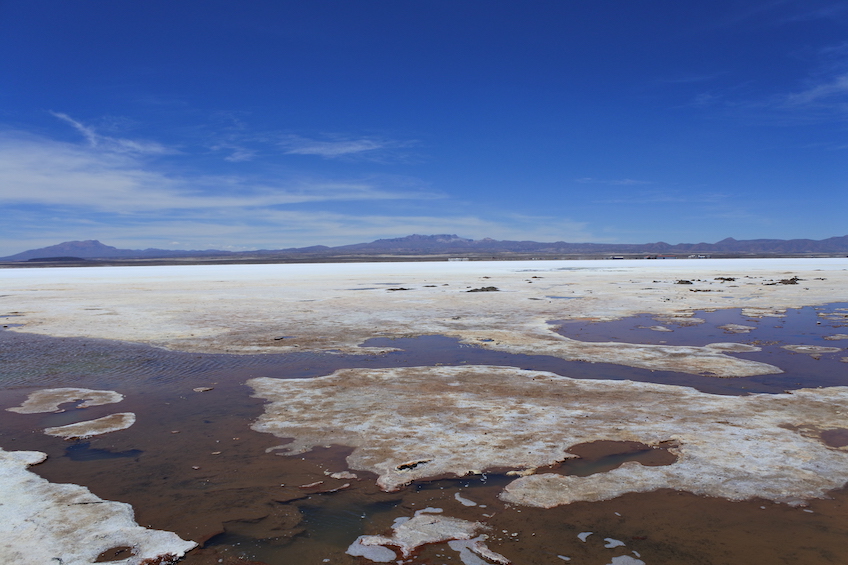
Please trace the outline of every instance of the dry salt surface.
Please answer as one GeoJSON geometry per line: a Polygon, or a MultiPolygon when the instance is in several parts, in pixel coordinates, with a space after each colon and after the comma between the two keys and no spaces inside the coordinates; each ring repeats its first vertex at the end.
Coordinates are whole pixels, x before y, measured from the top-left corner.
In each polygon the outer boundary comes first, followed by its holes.
{"type": "Polygon", "coordinates": [[[506,486],[500,498],[511,503],[541,507],[614,498],[628,492],[643,492],[666,488],[735,500],[758,497],[793,504],[820,497],[848,482],[848,448],[828,447],[819,435],[825,430],[848,428],[848,387],[804,389],[778,395],[723,396],[706,394],[687,387],[634,382],[574,379],[544,372],[489,366],[342,369],[328,376],[310,379],[255,378],[248,381],[257,396],[270,402],[252,429],[295,440],[278,448],[282,454],[296,455],[321,445],[338,444],[355,448],[347,460],[351,469],[375,472],[379,487],[392,492],[412,482],[447,475],[466,476],[492,469],[533,470],[574,457],[565,451],[573,445],[600,440],[634,441],[653,446],[678,444],[669,450],[679,458],[668,466],[644,466],[633,461],[611,471],[583,477],[545,473],[523,476],[506,486]]]}
{"type": "Polygon", "coordinates": [[[718,259],[714,260],[458,262],[194,266],[0,269],[0,289],[21,327],[7,329],[63,337],[79,336],[140,342],[182,351],[246,353],[303,351],[380,352],[387,348],[363,348],[358,346],[376,334],[391,336],[438,334],[456,337],[481,347],[508,352],[553,355],[563,358],[730,377],[780,373],[779,367],[732,357],[716,348],[607,343],[585,343],[556,335],[547,321],[574,319],[612,320],[646,311],[673,320],[687,319],[697,309],[742,307],[755,315],[778,314],[786,308],[840,301],[848,284],[848,259],[718,259]],[[769,284],[795,276],[801,280],[796,285],[769,284]],[[492,285],[498,292],[467,292],[492,285]],[[693,280],[691,285],[675,284],[680,279],[693,280]],[[737,278],[730,283],[717,277],[737,278]],[[558,301],[550,296],[573,298],[558,301]]]}
{"type": "Polygon", "coordinates": [[[2,503],[0,507],[0,563],[20,565],[45,565],[49,564],[80,565],[94,563],[100,554],[114,548],[131,548],[131,555],[119,562],[123,565],[141,565],[146,562],[162,565],[175,562],[197,544],[179,538],[176,534],[143,528],[134,521],[132,508],[127,504],[102,500],[83,487],[77,485],[51,483],[28,470],[28,466],[42,462],[46,457],[44,453],[29,451],[7,451],[0,449],[0,483],[2,487],[2,503]]]}

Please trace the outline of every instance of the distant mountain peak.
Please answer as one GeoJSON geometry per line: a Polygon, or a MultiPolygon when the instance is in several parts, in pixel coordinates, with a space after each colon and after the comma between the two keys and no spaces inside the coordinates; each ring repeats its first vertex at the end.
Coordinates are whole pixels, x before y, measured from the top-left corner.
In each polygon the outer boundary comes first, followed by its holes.
{"type": "Polygon", "coordinates": [[[680,256],[696,253],[725,253],[733,256],[752,255],[848,254],[848,236],[833,237],[819,241],[807,239],[780,240],[775,239],[739,240],[729,237],[715,243],[683,243],[671,245],[665,242],[637,244],[613,244],[521,241],[507,241],[488,238],[477,240],[461,237],[455,234],[441,234],[429,235],[413,234],[402,237],[334,247],[316,246],[235,253],[217,250],[168,250],[151,248],[142,250],[121,249],[106,245],[97,240],[70,241],[39,249],[30,250],[0,259],[6,261],[24,261],[74,257],[84,259],[136,259],[210,257],[263,257],[276,256],[282,259],[288,255],[299,256],[328,257],[350,255],[420,255],[476,253],[490,255],[501,253],[532,253],[568,256],[613,254],[650,255],[671,253],[680,256]]]}

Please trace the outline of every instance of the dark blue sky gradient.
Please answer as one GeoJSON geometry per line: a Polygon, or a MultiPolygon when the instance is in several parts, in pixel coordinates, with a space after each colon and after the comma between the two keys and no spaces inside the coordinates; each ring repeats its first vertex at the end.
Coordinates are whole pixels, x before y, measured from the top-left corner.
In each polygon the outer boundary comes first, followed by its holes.
{"type": "Polygon", "coordinates": [[[452,233],[477,238],[672,243],[757,238],[823,238],[846,234],[848,154],[848,4],[830,1],[542,1],[538,2],[372,1],[4,1],[0,2],[0,201],[5,217],[0,255],[71,239],[98,239],[120,247],[265,248],[347,243],[418,233],[452,233]]]}

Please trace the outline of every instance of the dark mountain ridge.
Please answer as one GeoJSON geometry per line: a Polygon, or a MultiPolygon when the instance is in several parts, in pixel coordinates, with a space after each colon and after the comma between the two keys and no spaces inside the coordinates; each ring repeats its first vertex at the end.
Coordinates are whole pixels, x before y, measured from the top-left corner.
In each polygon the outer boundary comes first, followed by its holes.
{"type": "Polygon", "coordinates": [[[774,239],[739,240],[728,238],[715,243],[685,243],[672,245],[664,242],[637,244],[613,244],[493,240],[489,238],[475,240],[451,234],[423,235],[415,234],[403,237],[377,240],[371,242],[331,247],[321,245],[298,248],[236,252],[209,249],[205,250],[170,250],[150,248],[141,250],[120,249],[95,240],[71,241],[43,248],[30,250],[0,259],[9,262],[62,257],[74,257],[84,259],[135,259],[211,257],[226,258],[284,256],[291,255],[328,256],[396,254],[400,255],[533,253],[544,254],[645,254],[649,255],[714,254],[744,255],[757,254],[773,255],[836,254],[848,253],[848,235],[821,240],[799,239],[786,240],[774,239]]]}

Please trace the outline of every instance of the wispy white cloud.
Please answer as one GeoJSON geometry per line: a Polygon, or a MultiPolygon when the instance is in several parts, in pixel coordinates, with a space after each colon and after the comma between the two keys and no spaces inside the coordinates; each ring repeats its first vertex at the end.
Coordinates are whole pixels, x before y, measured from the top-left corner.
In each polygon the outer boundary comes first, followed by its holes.
{"type": "Polygon", "coordinates": [[[585,184],[601,184],[615,186],[647,185],[654,183],[650,181],[637,180],[628,178],[620,179],[598,179],[590,177],[584,177],[575,179],[577,183],[585,184]]]}
{"type": "Polygon", "coordinates": [[[806,106],[811,104],[832,101],[841,99],[842,104],[848,103],[848,72],[834,77],[830,77],[823,81],[816,84],[813,84],[804,90],[786,95],[782,100],[785,105],[793,107],[806,106]]]}
{"type": "Polygon", "coordinates": [[[155,142],[143,141],[112,137],[99,134],[94,128],[87,126],[64,113],[56,112],[49,112],[55,117],[69,124],[82,134],[92,148],[97,148],[101,150],[119,153],[136,154],[144,154],[161,155],[175,152],[174,150],[155,142]]]}
{"type": "Polygon", "coordinates": [[[366,152],[384,148],[385,144],[372,140],[366,139],[346,141],[320,141],[301,138],[292,136],[295,138],[280,144],[286,148],[285,154],[314,155],[330,158],[366,152]]]}
{"type": "Polygon", "coordinates": [[[119,224],[106,217],[81,220],[69,217],[16,231],[15,239],[8,238],[0,247],[0,256],[70,240],[98,239],[105,243],[123,248],[212,249],[233,250],[276,249],[314,245],[342,245],[413,234],[453,233],[475,239],[490,237],[495,239],[576,242],[601,240],[586,231],[586,224],[556,217],[540,217],[536,216],[487,218],[466,214],[447,216],[432,214],[405,215],[340,213],[324,211],[265,209],[236,209],[223,216],[210,210],[185,211],[176,216],[162,216],[123,218],[119,224]]]}
{"type": "MultiPolygon", "coordinates": [[[[494,211],[483,213],[457,200],[449,207],[450,198],[412,177],[377,175],[343,178],[291,173],[281,177],[254,166],[252,174],[197,174],[178,171],[174,158],[160,163],[161,150],[106,135],[66,115],[56,116],[83,134],[84,142],[70,143],[18,131],[0,131],[0,207],[4,212],[4,222],[0,226],[0,256],[70,240],[99,239],[111,245],[132,248],[250,249],[296,247],[318,244],[337,245],[416,233],[454,233],[474,238],[592,241],[585,223],[564,218],[508,215],[494,211]]],[[[233,142],[226,150],[235,152],[240,146],[233,142]]],[[[339,155],[354,149],[334,148],[339,155]]]]}
{"type": "Polygon", "coordinates": [[[697,94],[685,105],[703,110],[718,111],[736,119],[742,118],[758,122],[788,125],[819,123],[825,120],[848,118],[848,42],[822,48],[816,53],[817,59],[816,66],[804,77],[798,80],[798,87],[793,90],[787,89],[779,92],[763,93],[753,81],[742,82],[734,85],[715,88],[697,94]]]}
{"type": "Polygon", "coordinates": [[[208,138],[204,143],[210,151],[225,153],[224,160],[231,162],[251,161],[280,155],[317,157],[328,160],[357,161],[365,161],[374,163],[405,162],[415,158],[408,150],[417,144],[412,140],[399,140],[382,137],[359,137],[334,134],[321,137],[308,137],[297,134],[268,131],[249,131],[242,123],[235,126],[230,125],[222,130],[207,133],[208,138]]]}
{"type": "Polygon", "coordinates": [[[128,213],[175,209],[216,208],[253,208],[312,202],[411,199],[430,199],[442,197],[434,192],[393,182],[390,187],[376,179],[332,180],[304,177],[281,181],[233,175],[180,176],[163,172],[140,160],[137,154],[103,149],[100,144],[87,147],[55,141],[20,133],[0,133],[0,202],[52,206],[72,206],[117,213],[128,213]]]}
{"type": "Polygon", "coordinates": [[[666,190],[640,190],[636,192],[614,198],[606,198],[593,201],[598,204],[613,205],[625,205],[632,206],[637,205],[678,204],[692,206],[725,202],[732,199],[729,195],[717,192],[711,192],[703,190],[692,190],[684,191],[670,189],[666,190]]]}
{"type": "Polygon", "coordinates": [[[401,141],[370,137],[351,139],[338,136],[330,136],[326,140],[308,138],[297,135],[287,135],[278,143],[285,154],[294,155],[315,155],[326,159],[349,158],[355,157],[376,160],[384,160],[388,153],[395,150],[413,145],[412,141],[401,141]]]}
{"type": "Polygon", "coordinates": [[[353,180],[331,180],[304,176],[283,182],[237,175],[180,176],[157,169],[155,162],[135,154],[105,150],[99,145],[65,143],[21,132],[0,132],[0,206],[4,211],[4,221],[0,227],[0,256],[75,239],[98,239],[114,246],[136,248],[244,249],[297,247],[316,244],[337,245],[416,233],[454,233],[474,238],[592,241],[586,224],[565,218],[490,214],[484,217],[459,206],[453,210],[435,201],[446,196],[428,189],[414,179],[399,177],[378,177],[353,180]]]}
{"type": "Polygon", "coordinates": [[[210,148],[213,151],[224,151],[228,153],[228,155],[224,157],[224,160],[230,162],[240,162],[251,161],[256,158],[258,153],[257,151],[241,145],[223,142],[213,144],[210,148]]]}

